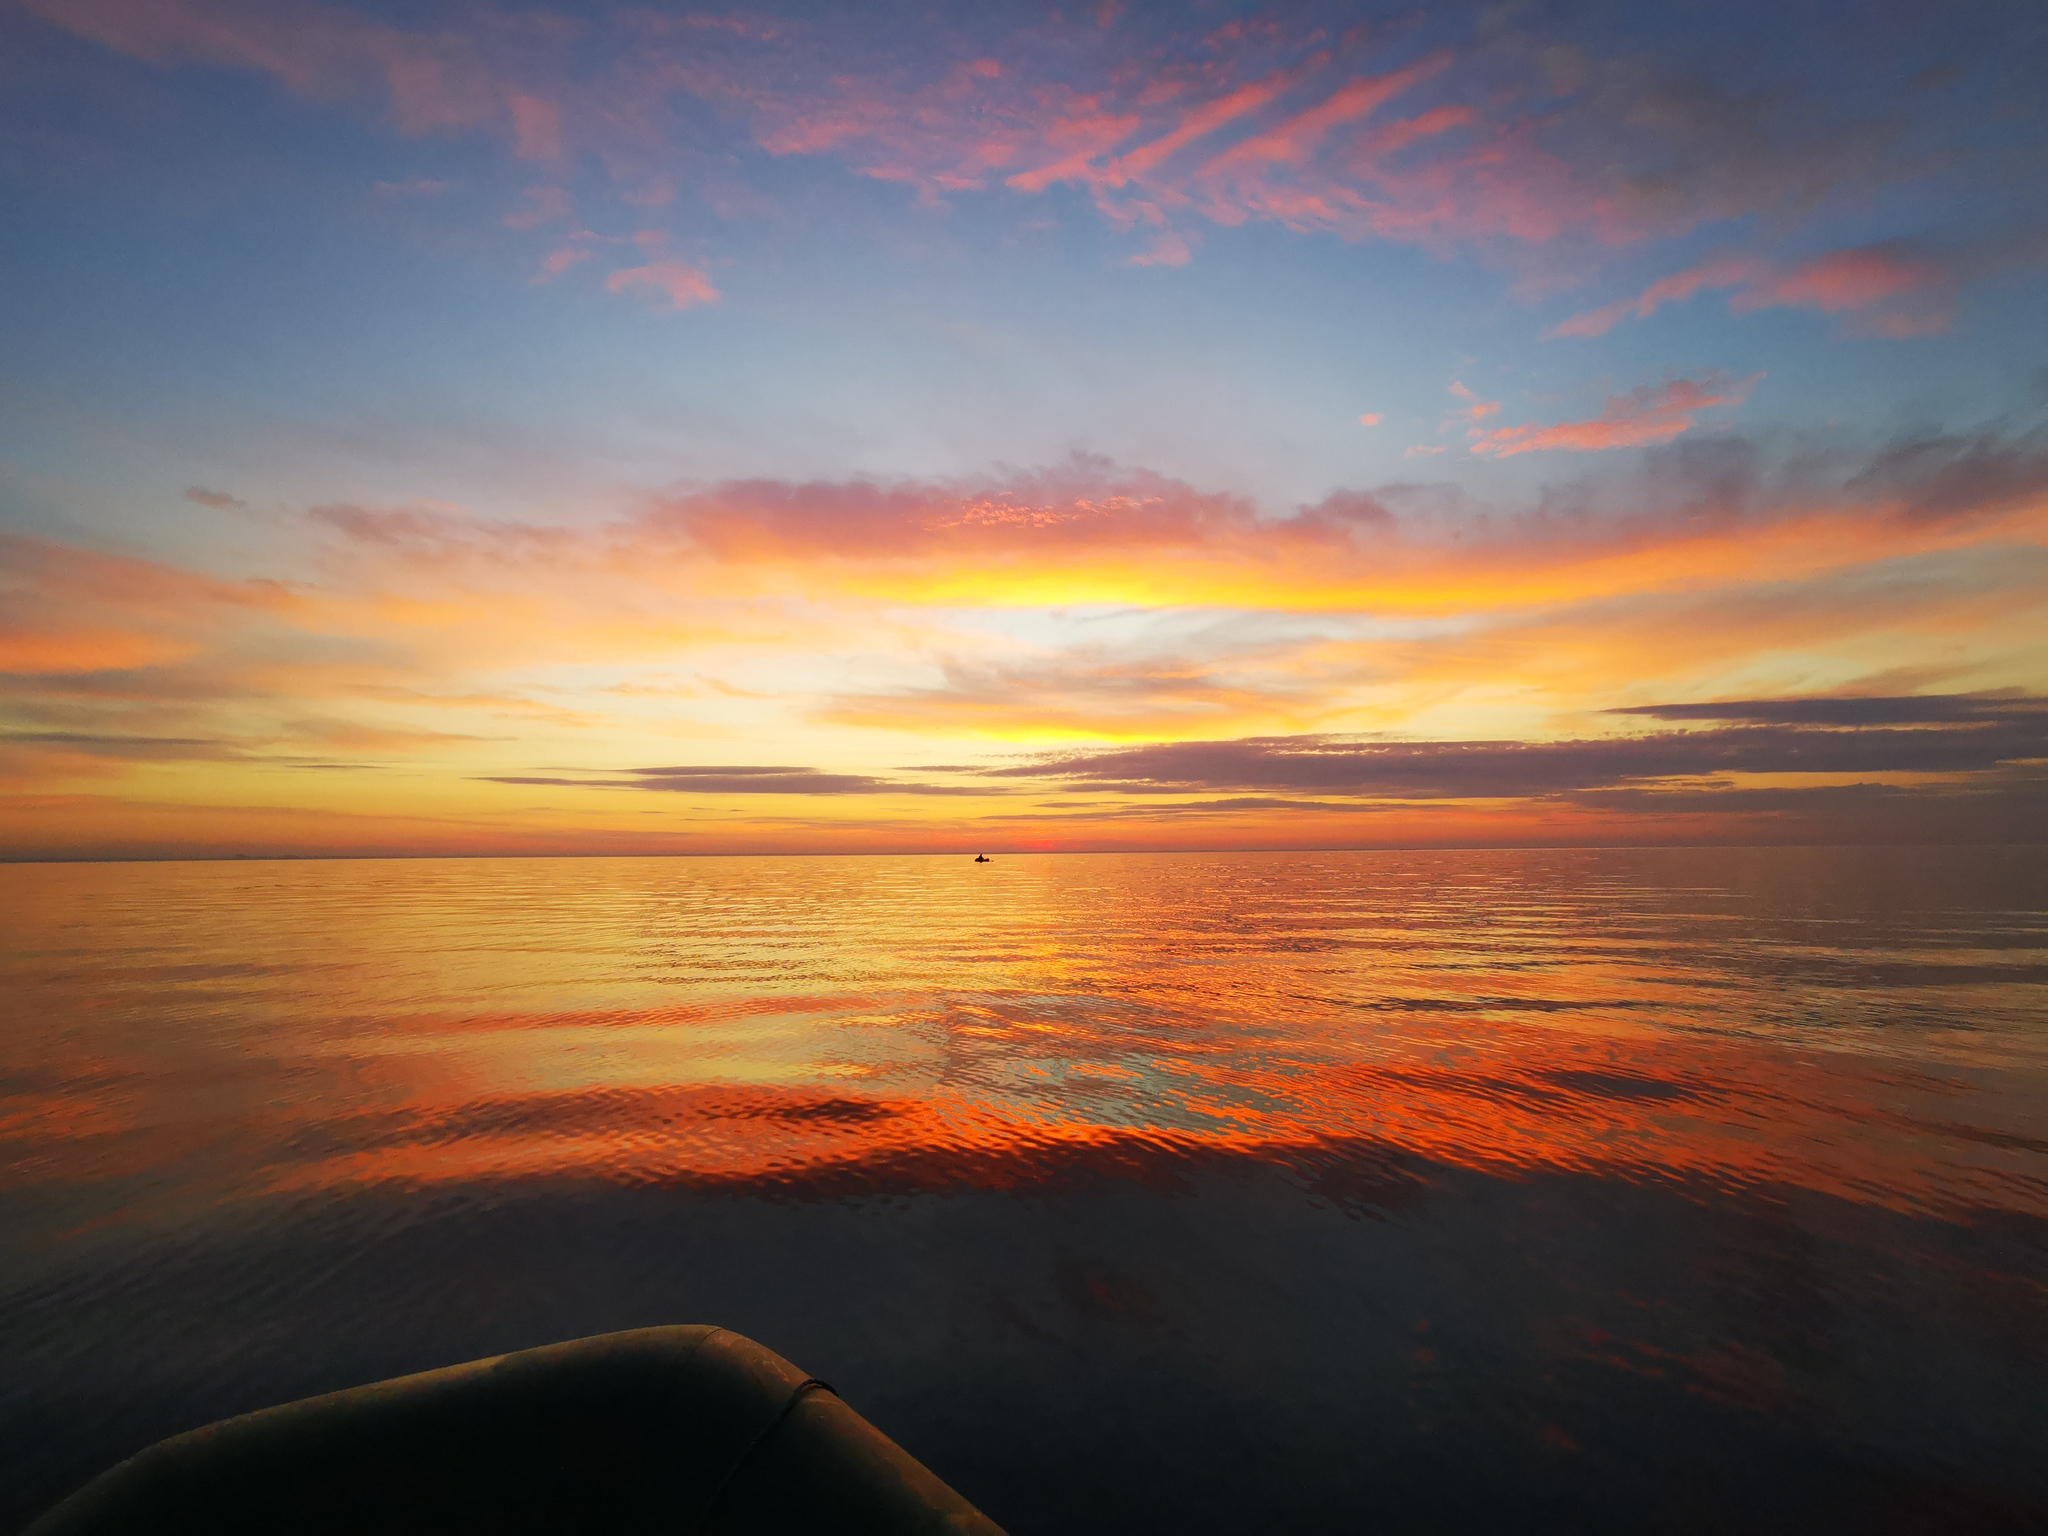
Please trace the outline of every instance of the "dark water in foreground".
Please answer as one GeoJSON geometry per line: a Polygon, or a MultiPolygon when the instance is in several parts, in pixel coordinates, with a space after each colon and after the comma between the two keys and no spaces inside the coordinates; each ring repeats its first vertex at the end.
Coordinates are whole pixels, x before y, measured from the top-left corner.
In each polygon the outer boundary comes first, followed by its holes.
{"type": "Polygon", "coordinates": [[[143,1442],[282,1399],[575,1335],[662,1322],[715,1321],[753,1335],[814,1372],[1018,1535],[1133,1530],[1985,1531],[2041,1529],[2048,1496],[2048,855],[1975,851],[1602,852],[889,858],[53,866],[0,868],[0,1530],[143,1442]]]}

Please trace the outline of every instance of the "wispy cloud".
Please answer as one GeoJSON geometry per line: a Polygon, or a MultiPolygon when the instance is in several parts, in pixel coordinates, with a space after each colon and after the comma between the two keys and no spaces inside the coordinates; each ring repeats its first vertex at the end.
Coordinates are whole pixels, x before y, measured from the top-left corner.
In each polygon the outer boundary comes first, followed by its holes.
{"type": "Polygon", "coordinates": [[[550,252],[542,259],[536,281],[545,281],[555,277],[590,258],[593,253],[590,249],[570,246],[559,248],[550,252]]]}
{"type": "MultiPolygon", "coordinates": [[[[1026,763],[987,769],[988,776],[1004,780],[1054,780],[1086,789],[1130,795],[1174,795],[1236,791],[1339,793],[1372,798],[1518,797],[1610,788],[1654,780],[1725,780],[1731,775],[1983,775],[2048,758],[2048,698],[1931,700],[1910,724],[1883,723],[1886,707],[1863,719],[1840,701],[1768,701],[1744,701],[1717,707],[1727,714],[1691,713],[1689,706],[1648,706],[1628,713],[1742,721],[1733,726],[1601,739],[1550,741],[1375,741],[1317,735],[1157,743],[1103,751],[1050,754],[1026,763]]],[[[2048,772],[2034,767],[2029,775],[2048,784],[2048,772]]]]}
{"type": "Polygon", "coordinates": [[[661,259],[640,266],[616,270],[606,278],[605,289],[616,294],[639,294],[651,297],[670,313],[719,302],[721,295],[706,272],[679,260],[661,259]]]}
{"type": "Polygon", "coordinates": [[[1253,647],[1239,646],[1228,656],[1077,653],[1031,659],[944,662],[938,684],[838,695],[811,717],[822,722],[860,727],[1001,738],[1148,737],[1194,731],[1219,721],[1227,727],[1248,719],[1287,717],[1291,707],[1316,707],[1298,679],[1262,664],[1253,647]]]}
{"type": "Polygon", "coordinates": [[[1833,315],[1849,314],[1851,334],[1899,338],[1940,333],[1951,324],[1954,281],[1951,270],[1900,241],[1828,253],[1786,268],[1743,257],[1720,258],[1654,282],[1639,295],[1567,318],[1546,334],[1555,337],[1598,337],[1624,319],[1645,319],[1667,304],[1684,302],[1705,291],[1730,291],[1729,310],[1740,315],[1774,307],[1809,307],[1833,315]]]}
{"type": "MultiPolygon", "coordinates": [[[[973,192],[1034,197],[1063,184],[1081,189],[1110,224],[1145,239],[1141,260],[1174,265],[1192,251],[1193,221],[1232,226],[1258,221],[1338,236],[1428,245],[1628,241],[1683,233],[1705,223],[1806,208],[1820,195],[1895,175],[1896,114],[1853,96],[1803,97],[1800,109],[1765,92],[1672,81],[1634,53],[1559,47],[1542,21],[1453,8],[1406,29],[1355,28],[1348,12],[1311,7],[1255,28],[1195,26],[1172,10],[1135,14],[1104,30],[1082,16],[987,17],[907,49],[853,16],[751,21],[624,8],[571,18],[531,10],[400,16],[312,0],[23,0],[48,22],[158,65],[201,64],[262,72],[305,98],[378,112],[403,134],[487,133],[528,163],[569,166],[581,155],[601,156],[619,196],[637,198],[690,157],[736,149],[716,125],[735,122],[768,155],[834,157],[859,176],[911,186],[928,202],[973,192]]],[[[1823,308],[1859,280],[1808,273],[1823,308]]]]}
{"type": "Polygon", "coordinates": [[[573,210],[569,193],[561,186],[546,185],[526,189],[524,206],[503,218],[506,227],[523,230],[532,230],[570,217],[573,210]]]}
{"type": "Polygon", "coordinates": [[[1464,407],[1455,411],[1453,416],[1473,422],[1478,422],[1497,414],[1501,408],[1500,402],[1481,398],[1478,394],[1458,380],[1448,386],[1449,393],[1465,403],[1464,407]]]}
{"type": "Polygon", "coordinates": [[[979,786],[951,786],[824,771],[813,767],[712,765],[631,768],[607,774],[557,775],[482,775],[480,781],[518,785],[641,790],[700,794],[708,796],[745,795],[835,796],[892,794],[955,796],[987,795],[990,791],[979,786]]]}
{"type": "Polygon", "coordinates": [[[1490,430],[1472,429],[1471,453],[1503,458],[1529,452],[1561,450],[1585,452],[1665,443],[1691,429],[1700,411],[1741,405],[1764,375],[1733,379],[1714,370],[1693,378],[1641,386],[1624,395],[1610,397],[1600,415],[1589,420],[1548,425],[1521,425],[1490,430]]]}

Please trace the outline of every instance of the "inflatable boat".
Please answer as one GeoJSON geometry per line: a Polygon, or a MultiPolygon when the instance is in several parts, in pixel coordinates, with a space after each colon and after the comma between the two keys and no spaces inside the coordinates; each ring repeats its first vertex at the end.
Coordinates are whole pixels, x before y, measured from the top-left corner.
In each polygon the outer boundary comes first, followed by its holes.
{"type": "Polygon", "coordinates": [[[756,1342],[714,1326],[673,1326],[584,1338],[315,1397],[225,1420],[160,1442],[99,1476],[30,1526],[27,1536],[156,1536],[263,1532],[301,1536],[506,1536],[511,1533],[815,1536],[1002,1536],[997,1526],[812,1377],[756,1342]]]}

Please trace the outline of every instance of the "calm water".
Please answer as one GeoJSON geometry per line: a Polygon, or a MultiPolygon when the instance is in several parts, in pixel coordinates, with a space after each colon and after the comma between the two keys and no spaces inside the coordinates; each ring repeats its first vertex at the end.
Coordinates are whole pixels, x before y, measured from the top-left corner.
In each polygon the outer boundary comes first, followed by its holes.
{"type": "Polygon", "coordinates": [[[1978,850],[1590,852],[958,858],[350,862],[0,868],[0,1529],[149,1439],[260,1404],[569,1336],[662,1322],[719,1321],[813,1370],[1014,1532],[1333,1530],[2026,1530],[2048,1513],[2048,855],[1978,850]]]}

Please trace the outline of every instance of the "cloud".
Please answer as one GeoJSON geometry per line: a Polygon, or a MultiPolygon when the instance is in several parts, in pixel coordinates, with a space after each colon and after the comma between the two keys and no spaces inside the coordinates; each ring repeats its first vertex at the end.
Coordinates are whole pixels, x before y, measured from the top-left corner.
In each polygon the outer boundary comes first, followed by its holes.
{"type": "Polygon", "coordinates": [[[2048,699],[2030,697],[2013,690],[1981,695],[1831,696],[1662,704],[1616,708],[1607,713],[1675,721],[1710,721],[1851,727],[1872,726],[2007,722],[2048,711],[2048,699]]]}
{"type": "Polygon", "coordinates": [[[508,105],[513,125],[514,153],[519,159],[551,162],[560,160],[563,155],[561,111],[555,103],[516,91],[509,94],[508,105]]]}
{"type": "Polygon", "coordinates": [[[835,773],[809,767],[769,766],[673,766],[614,770],[612,776],[478,775],[478,781],[518,785],[645,790],[713,795],[784,795],[829,796],[897,794],[928,796],[984,796],[996,791],[984,786],[947,786],[918,782],[888,780],[866,775],[835,773]]]}
{"type": "Polygon", "coordinates": [[[1102,650],[1041,658],[993,661],[947,660],[938,685],[838,695],[811,716],[818,721],[859,727],[1001,737],[1075,735],[1108,738],[1159,735],[1287,715],[1290,693],[1300,693],[1294,680],[1261,666],[1256,647],[1240,645],[1228,657],[1154,656],[1102,650]]]}
{"type": "Polygon", "coordinates": [[[1809,307],[1828,314],[1854,314],[1850,334],[1899,338],[1940,333],[1951,324],[1954,280],[1950,268],[1914,251],[1906,242],[1895,241],[1825,254],[1789,268],[1778,268],[1757,260],[1735,257],[1718,259],[1661,279],[1634,297],[1568,318],[1545,334],[1550,337],[1598,337],[1626,318],[1646,318],[1666,304],[1685,301],[1703,291],[1732,290],[1729,309],[1740,315],[1772,307],[1809,307]]]}
{"type": "Polygon", "coordinates": [[[677,531],[719,558],[738,561],[824,556],[878,559],[1064,545],[1124,549],[1201,543],[1203,534],[1248,526],[1257,514],[1244,498],[1200,493],[1179,482],[1141,472],[1116,475],[1100,462],[1078,458],[1066,466],[990,481],[813,482],[737,481],[663,502],[647,514],[650,526],[677,531]]]}
{"type": "MultiPolygon", "coordinates": [[[[304,515],[293,582],[231,579],[49,540],[0,537],[0,775],[12,790],[190,805],[182,761],[206,761],[205,793],[227,801],[345,809],[349,774],[298,772],[310,763],[393,765],[381,795],[473,819],[473,844],[530,847],[505,829],[524,816],[560,829],[667,816],[759,827],[781,802],[830,827],[929,825],[979,789],[1096,799],[1105,828],[1143,826],[1146,806],[1199,800],[1205,825],[1270,813],[1318,837],[1335,804],[1407,800],[1480,840],[1524,837],[1542,816],[1556,839],[1659,815],[1611,796],[1720,781],[1753,795],[1779,777],[1935,775],[1993,799],[2039,755],[2040,706],[1995,691],[2035,679],[2048,605],[2048,450],[2038,434],[1988,431],[1779,452],[1731,436],[1588,460],[1525,497],[1488,504],[1443,485],[1397,482],[1282,509],[1084,456],[1037,470],[945,479],[732,482],[647,492],[592,490],[561,515],[515,521],[449,503],[323,504],[304,515]],[[1162,742],[1162,756],[1109,760],[1107,747],[964,784],[868,767],[876,729],[960,740],[1162,742]],[[712,750],[736,761],[637,773],[532,764],[670,763],[712,750]],[[567,780],[525,798],[472,780],[567,780]],[[639,796],[568,791],[637,786],[639,796]]],[[[1385,836],[1437,838],[1414,818],[1385,836]]]]}
{"type": "Polygon", "coordinates": [[[1194,237],[1177,231],[1165,230],[1156,235],[1147,249],[1128,258],[1128,264],[1138,266],[1182,267],[1193,259],[1194,237]]]}
{"type": "Polygon", "coordinates": [[[503,223],[508,227],[523,230],[529,230],[570,217],[573,210],[568,192],[560,186],[546,185],[526,189],[525,195],[527,206],[503,219],[503,223]]]}
{"type": "Polygon", "coordinates": [[[1934,434],[1897,441],[1876,454],[1868,467],[1848,481],[1849,490],[1890,500],[1915,520],[1938,520],[2037,505],[2048,498],[2048,427],[2007,437],[1990,431],[1968,434],[1934,434]]]}
{"type": "Polygon", "coordinates": [[[1782,273],[1747,284],[1730,303],[1736,313],[1776,305],[1805,305],[1830,314],[1863,309],[1944,283],[1945,269],[1927,260],[1910,255],[1901,241],[1827,254],[1782,273]]]}
{"type": "Polygon", "coordinates": [[[719,303],[721,295],[706,273],[681,261],[662,259],[641,266],[614,271],[606,279],[605,288],[614,294],[643,293],[666,301],[668,312],[679,312],[693,307],[719,303]]]}
{"type": "Polygon", "coordinates": [[[571,247],[563,247],[548,253],[542,260],[536,281],[545,281],[557,276],[589,258],[593,254],[590,250],[571,247]]]}
{"type": "Polygon", "coordinates": [[[1240,167],[1278,163],[1297,165],[1310,161],[1335,129],[1371,116],[1385,105],[1443,70],[1452,61],[1449,53],[1438,53],[1408,68],[1375,77],[1356,77],[1328,94],[1324,99],[1230,148],[1205,169],[1209,175],[1227,174],[1240,167]]]}
{"type": "Polygon", "coordinates": [[[65,747],[93,755],[128,761],[149,762],[172,760],[221,760],[239,755],[233,743],[221,739],[99,734],[62,731],[0,731],[0,745],[25,745],[65,747]]]}
{"type": "Polygon", "coordinates": [[[1375,427],[1381,425],[1383,418],[1380,413],[1364,413],[1358,418],[1360,425],[1367,427],[1375,427]]]}
{"type": "Polygon", "coordinates": [[[1477,422],[1497,414],[1501,407],[1499,402],[1483,399],[1461,382],[1454,381],[1448,387],[1449,393],[1467,403],[1467,408],[1453,412],[1455,417],[1477,422]]]}
{"type": "MultiPolygon", "coordinates": [[[[792,21],[668,14],[637,7],[569,16],[524,7],[399,13],[309,0],[23,0],[48,23],[158,66],[202,65],[259,72],[308,100],[374,113],[404,134],[487,134],[531,164],[601,163],[621,197],[639,198],[682,165],[727,167],[749,152],[831,157],[862,178],[912,187],[927,203],[965,194],[1039,196],[1062,184],[1079,190],[1113,229],[1144,236],[1142,261],[1168,266],[1189,257],[1195,221],[1233,227],[1258,220],[1305,232],[1428,246],[1613,246],[1754,215],[1801,216],[1823,198],[1927,170],[1897,153],[1924,104],[1844,70],[1822,84],[1764,67],[1716,82],[1688,50],[1561,43],[1558,17],[1442,7],[1398,28],[1358,28],[1342,9],[1305,6],[1258,27],[1218,28],[1167,6],[1097,27],[1089,16],[990,9],[911,41],[850,11],[792,21]]],[[[1846,271],[1784,275],[1826,305],[1860,281],[1846,271]]],[[[1897,68],[1946,45],[1940,35],[1909,29],[1897,39],[1897,68]]],[[[1785,22],[1772,40],[1788,59],[1832,41],[1785,22]]]]}
{"type": "Polygon", "coordinates": [[[1731,258],[1706,263],[1658,280],[1633,299],[1624,300],[1568,318],[1545,333],[1549,337],[1597,337],[1605,334],[1623,318],[1646,318],[1668,303],[1685,301],[1705,290],[1734,288],[1746,283],[1764,270],[1759,263],[1747,259],[1731,258]]]}
{"type": "Polygon", "coordinates": [[[193,486],[185,490],[183,499],[195,504],[219,510],[247,510],[249,503],[228,493],[193,486]]]}
{"type": "Polygon", "coordinates": [[[298,0],[27,0],[28,8],[48,21],[125,54],[162,64],[200,64],[262,72],[298,95],[333,104],[379,98],[390,122],[407,135],[487,130],[504,134],[523,153],[555,158],[560,130],[549,101],[527,81],[559,70],[563,24],[546,17],[472,11],[465,27],[409,28],[386,24],[347,6],[298,0]]]}
{"type": "Polygon", "coordinates": [[[1300,79],[1299,70],[1281,70],[1184,110],[1169,130],[1152,140],[1115,158],[1100,174],[1102,180],[1113,186],[1144,179],[1182,149],[1274,101],[1300,79]]]}
{"type": "MultiPolygon", "coordinates": [[[[2048,699],[2023,698],[1998,701],[1974,700],[1960,718],[1898,726],[1831,719],[1756,722],[1752,704],[1734,706],[1743,725],[1630,737],[1553,741],[1373,741],[1314,735],[1157,743],[1099,751],[1049,754],[1024,763],[984,771],[1001,780],[1055,781],[1089,791],[1137,795],[1288,791],[1403,799],[1524,797],[1603,789],[1654,780],[1721,779],[1728,775],[1983,774],[2048,757],[2048,699]]],[[[1652,714],[1686,706],[1650,706],[1627,713],[1652,714]]]]}
{"type": "Polygon", "coordinates": [[[1471,453],[1503,458],[1534,451],[1596,451],[1666,442],[1690,429],[1699,411],[1740,405],[1763,376],[1759,373],[1737,381],[1714,369],[1694,379],[1675,379],[1658,386],[1642,385],[1625,395],[1609,397],[1600,416],[1590,420],[1546,426],[1524,425],[1484,431],[1474,428],[1471,453]]]}
{"type": "MultiPolygon", "coordinates": [[[[1442,489],[1397,484],[1274,515],[1245,498],[1080,456],[1041,470],[947,480],[735,481],[652,494],[600,529],[506,523],[430,508],[319,507],[311,514],[389,570],[397,563],[437,582],[520,569],[569,589],[571,570],[586,570],[592,587],[623,577],[734,599],[793,595],[969,605],[1113,603],[1224,606],[1281,611],[1478,612],[1812,576],[2002,540],[2038,541],[2047,456],[2030,437],[1983,437],[1898,444],[1864,457],[1814,458],[1772,469],[1741,439],[1677,445],[1624,471],[1553,484],[1524,509],[1465,505],[1442,489]]],[[[1691,410],[1739,394],[1743,384],[1707,377],[1639,391],[1612,405],[1602,432],[1665,435],[1691,410]]],[[[1531,436],[1564,428],[1499,428],[1531,436]]]]}

